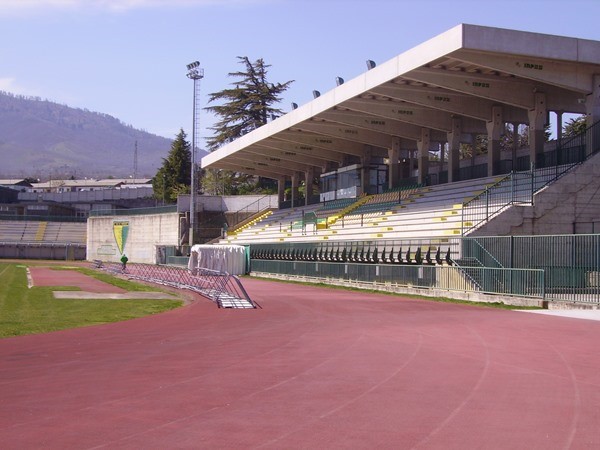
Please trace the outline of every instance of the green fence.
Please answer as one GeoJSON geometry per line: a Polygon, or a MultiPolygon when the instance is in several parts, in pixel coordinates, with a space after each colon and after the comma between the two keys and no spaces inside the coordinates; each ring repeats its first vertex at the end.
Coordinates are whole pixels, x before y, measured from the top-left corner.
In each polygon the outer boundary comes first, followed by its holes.
{"type": "Polygon", "coordinates": [[[545,274],[546,296],[550,299],[589,303],[600,303],[600,234],[582,234],[578,235],[518,236],[462,238],[458,242],[456,258],[459,265],[493,266],[508,268],[528,268],[544,270],[545,274]]]}
{"type": "MultiPolygon", "coordinates": [[[[434,280],[439,280],[446,266],[454,267],[449,273],[457,270],[464,274],[465,279],[471,280],[479,292],[502,293],[513,295],[540,295],[537,287],[538,279],[531,281],[527,278],[530,271],[543,272],[543,292],[547,300],[565,301],[600,304],[600,234],[578,235],[467,237],[423,239],[319,242],[268,244],[251,245],[252,270],[258,270],[264,263],[266,272],[275,273],[280,268],[285,271],[289,262],[319,263],[319,265],[297,266],[297,271],[306,270],[301,276],[320,278],[334,277],[369,282],[395,282],[400,279],[405,280],[404,285],[428,287],[434,285],[434,280]],[[330,268],[327,263],[337,264],[330,268]],[[345,264],[353,265],[346,270],[345,264]],[[385,275],[391,270],[393,275],[385,275]]],[[[452,289],[461,290],[458,283],[452,289]]]]}
{"type": "Polygon", "coordinates": [[[544,286],[544,271],[532,269],[473,268],[466,271],[457,266],[432,266],[373,264],[360,264],[332,262],[271,260],[251,260],[251,271],[256,272],[278,274],[317,279],[328,279],[383,284],[394,286],[449,290],[450,291],[475,292],[502,295],[522,296],[543,299],[545,295],[544,286]]]}

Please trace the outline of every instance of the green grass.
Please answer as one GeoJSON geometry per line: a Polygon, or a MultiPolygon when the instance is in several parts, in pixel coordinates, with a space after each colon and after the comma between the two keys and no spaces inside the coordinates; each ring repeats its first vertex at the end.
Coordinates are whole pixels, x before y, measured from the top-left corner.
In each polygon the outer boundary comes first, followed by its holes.
{"type": "MultiPolygon", "coordinates": [[[[98,300],[54,299],[53,290],[73,290],[67,287],[27,287],[26,267],[22,264],[0,263],[0,337],[5,337],[46,332],[78,327],[121,321],[158,313],[176,308],[183,303],[179,300],[148,300],[144,299],[126,300],[98,300]]],[[[129,291],[158,291],[151,287],[87,269],[77,267],[77,270],[129,291]]]]}

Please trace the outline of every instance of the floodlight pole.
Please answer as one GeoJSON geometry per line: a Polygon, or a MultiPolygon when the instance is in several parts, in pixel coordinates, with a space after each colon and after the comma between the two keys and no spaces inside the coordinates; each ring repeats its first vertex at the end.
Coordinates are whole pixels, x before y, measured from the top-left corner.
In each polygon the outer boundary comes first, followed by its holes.
{"type": "Polygon", "coordinates": [[[198,66],[200,66],[200,62],[196,61],[187,65],[187,77],[193,80],[193,115],[192,138],[191,161],[191,175],[190,198],[190,213],[189,236],[189,243],[190,247],[194,245],[196,214],[195,208],[196,192],[196,149],[197,129],[199,121],[198,118],[199,114],[198,105],[199,89],[200,85],[199,81],[204,77],[204,70],[198,66]]]}

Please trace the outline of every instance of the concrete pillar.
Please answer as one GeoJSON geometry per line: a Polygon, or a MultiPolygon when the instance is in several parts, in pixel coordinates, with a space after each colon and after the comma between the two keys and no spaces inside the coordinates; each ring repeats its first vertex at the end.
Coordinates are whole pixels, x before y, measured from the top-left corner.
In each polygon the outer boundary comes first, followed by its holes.
{"type": "Polygon", "coordinates": [[[421,138],[417,141],[418,155],[418,183],[422,184],[426,184],[428,175],[429,167],[429,158],[430,136],[430,130],[426,128],[421,128],[421,138]]]}
{"type": "MultiPolygon", "coordinates": [[[[587,112],[586,123],[587,127],[591,127],[596,122],[600,121],[600,74],[594,74],[593,79],[593,89],[591,95],[587,96],[586,105],[586,114],[587,112]]],[[[592,147],[587,149],[587,154],[589,155],[593,149],[599,148],[600,144],[597,142],[599,133],[593,131],[588,138],[587,136],[587,143],[592,147]]]]}
{"type": "Polygon", "coordinates": [[[400,143],[401,141],[399,137],[392,137],[392,147],[388,149],[388,188],[391,189],[398,186],[399,182],[400,174],[399,162],[400,156],[400,143]]]}
{"type": "Polygon", "coordinates": [[[501,146],[501,135],[504,130],[504,125],[502,117],[502,106],[492,106],[492,115],[491,120],[486,123],[488,136],[488,143],[487,148],[488,156],[487,160],[488,168],[488,176],[497,175],[500,170],[501,146]]]}
{"type": "Polygon", "coordinates": [[[361,158],[361,186],[364,194],[369,192],[369,170],[371,162],[372,152],[372,148],[366,148],[365,152],[361,158]]]}
{"type": "Polygon", "coordinates": [[[519,145],[519,123],[513,122],[512,124],[513,128],[512,145],[512,152],[511,156],[512,162],[512,170],[516,170],[517,168],[517,152],[519,145]]]}
{"type": "Polygon", "coordinates": [[[305,205],[309,205],[310,199],[312,198],[313,194],[313,183],[315,172],[313,167],[310,167],[305,173],[305,205]]]}
{"type": "Polygon", "coordinates": [[[462,125],[460,118],[452,118],[452,127],[451,132],[447,133],[449,153],[448,158],[448,183],[459,181],[460,140],[462,125]]]}
{"type": "Polygon", "coordinates": [[[563,111],[555,111],[556,117],[556,133],[557,139],[559,143],[562,138],[563,126],[562,122],[564,121],[562,119],[563,115],[563,111]]]}
{"type": "Polygon", "coordinates": [[[285,200],[285,189],[286,179],[285,177],[281,177],[277,179],[277,188],[278,200],[279,204],[283,203],[285,200]]]}
{"type": "Polygon", "coordinates": [[[589,127],[600,120],[600,74],[595,74],[593,77],[593,86],[592,94],[588,96],[586,100],[587,126],[589,127]]]}
{"type": "Polygon", "coordinates": [[[297,172],[293,172],[295,173],[291,176],[291,206],[292,208],[296,206],[298,206],[298,192],[299,176],[297,172]]]}
{"type": "Polygon", "coordinates": [[[535,168],[543,165],[543,155],[545,140],[545,132],[544,127],[547,121],[546,97],[544,93],[535,93],[535,107],[528,112],[529,126],[530,162],[535,164],[535,168]]]}

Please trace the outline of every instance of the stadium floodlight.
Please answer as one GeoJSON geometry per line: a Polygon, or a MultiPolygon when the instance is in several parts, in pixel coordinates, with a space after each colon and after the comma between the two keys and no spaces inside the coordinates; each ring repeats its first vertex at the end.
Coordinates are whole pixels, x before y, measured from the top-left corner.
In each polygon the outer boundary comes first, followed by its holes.
{"type": "Polygon", "coordinates": [[[292,102],[291,105],[292,109],[294,110],[298,108],[298,104],[294,102],[292,102]]]}
{"type": "Polygon", "coordinates": [[[315,99],[319,97],[321,95],[319,91],[317,90],[313,90],[313,98],[315,98],[315,99]]]}
{"type": "Polygon", "coordinates": [[[376,67],[376,63],[375,62],[371,60],[368,60],[366,61],[367,69],[370,70],[376,67]]]}
{"type": "Polygon", "coordinates": [[[195,221],[196,210],[195,206],[196,196],[196,149],[197,145],[196,141],[198,135],[197,131],[199,122],[199,108],[197,102],[199,95],[199,82],[204,76],[204,70],[198,66],[200,66],[199,61],[194,61],[186,66],[188,70],[187,77],[193,80],[193,112],[192,135],[191,166],[190,208],[189,237],[189,243],[190,247],[194,244],[195,232],[195,221]]]}
{"type": "Polygon", "coordinates": [[[339,86],[343,84],[344,83],[344,79],[343,78],[338,76],[335,80],[336,80],[336,85],[339,86]]]}

